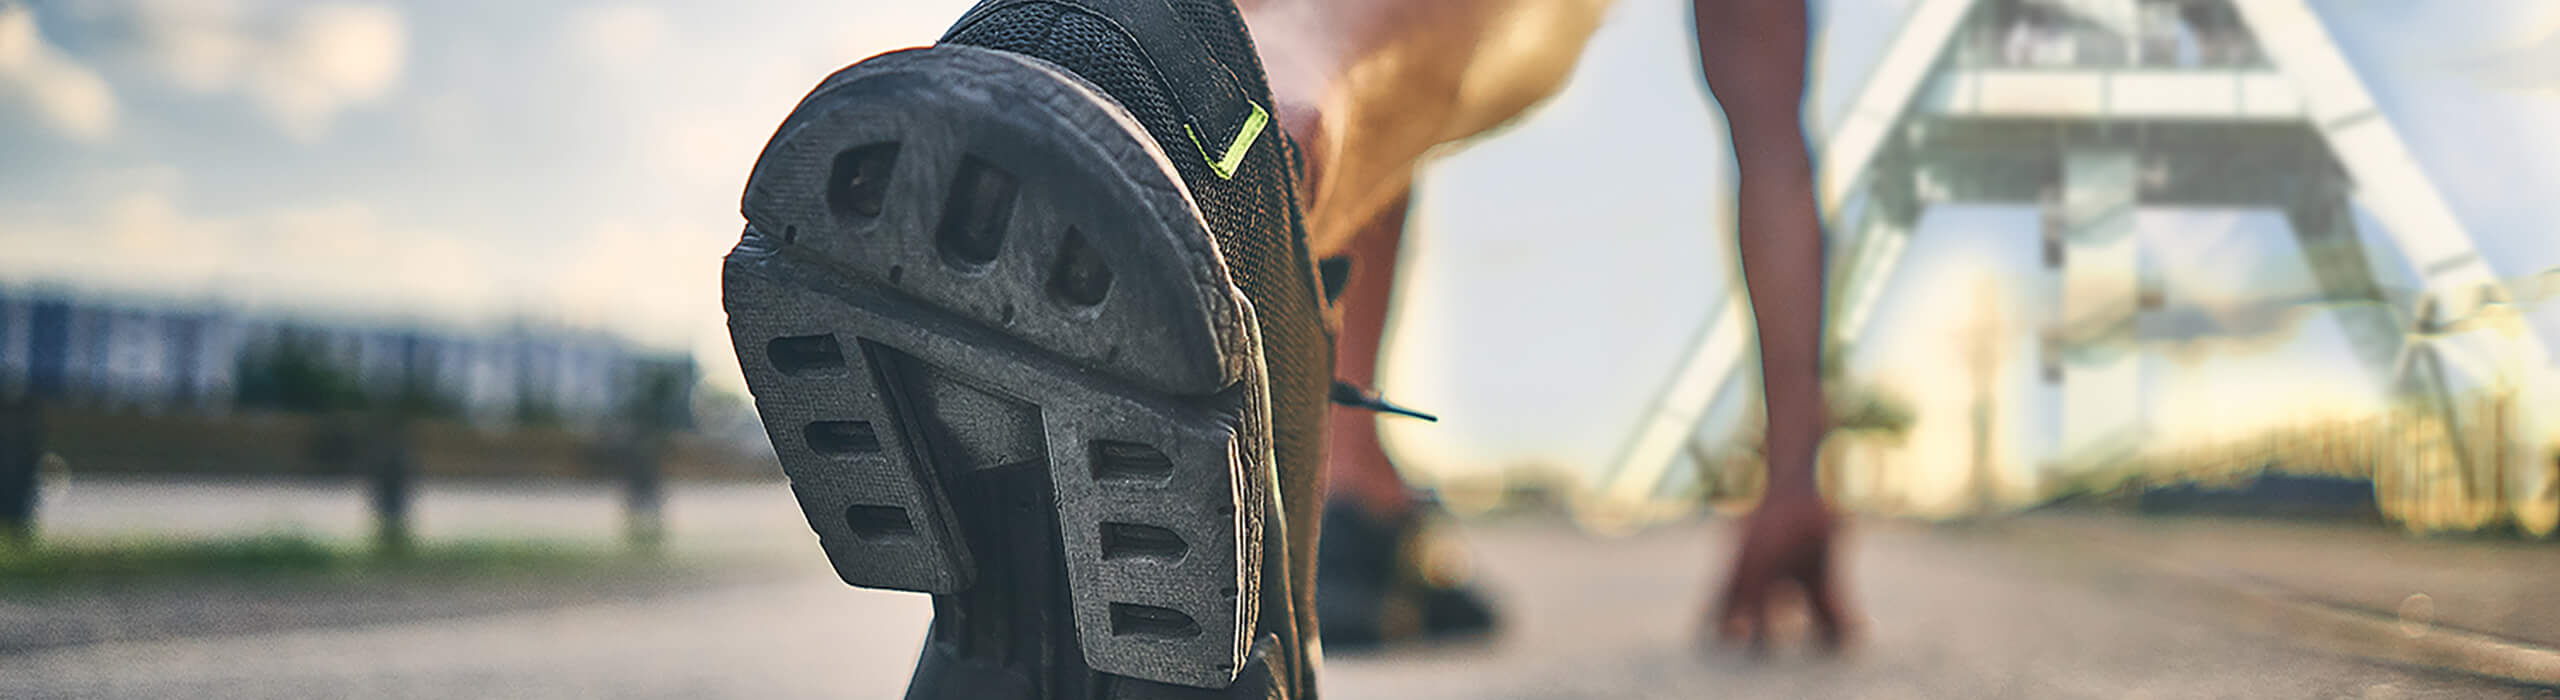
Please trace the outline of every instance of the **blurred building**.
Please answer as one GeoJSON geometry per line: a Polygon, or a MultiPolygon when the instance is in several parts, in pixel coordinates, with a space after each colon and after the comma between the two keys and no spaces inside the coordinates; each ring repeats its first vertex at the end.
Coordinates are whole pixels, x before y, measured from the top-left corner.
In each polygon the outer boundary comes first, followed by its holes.
{"type": "MultiPolygon", "coordinates": [[[[2515,297],[2403,141],[2392,119],[2306,0],[1920,0],[1819,149],[1819,184],[1831,254],[1827,317],[1837,343],[1860,340],[1925,211],[1951,205],[2030,208],[2040,213],[2041,254],[2049,276],[2031,284],[2057,303],[2041,327],[2040,383],[2058,397],[2051,440],[2027,460],[2038,491],[2091,479],[2147,482],[2194,470],[2158,453],[2144,362],[2166,291],[2135,224],[2142,211],[2249,210],[2283,215],[2319,293],[2311,302],[2336,321],[2366,376],[2357,378],[2393,400],[2393,415],[2362,430],[2376,442],[2345,467],[2319,471],[2374,482],[2384,513],[2418,528],[2473,529],[2507,521],[2537,535],[2560,531],[2560,431],[2540,410],[2558,403],[2543,340],[2502,307],[2515,297]],[[2417,272],[2407,293],[2393,293],[2365,241],[2368,228],[2417,272]]],[[[1731,403],[1748,354],[1748,311],[1735,294],[1697,339],[1600,490],[1606,500],[1636,504],[1677,494],[1719,403],[1731,403]]],[[[2205,460],[2305,464],[2301,446],[2266,442],[2205,460]]]]}
{"type": "Polygon", "coordinates": [[[429,397],[441,412],[486,428],[537,422],[591,430],[620,415],[638,400],[685,402],[686,396],[640,397],[653,373],[678,373],[677,387],[690,387],[694,364],[686,354],[646,349],[601,332],[527,325],[488,331],[441,329],[383,321],[328,319],[256,313],[202,305],[158,303],[39,290],[0,288],[0,397],[31,397],[51,403],[154,414],[224,415],[261,409],[250,374],[288,354],[349,395],[376,402],[429,397]]]}

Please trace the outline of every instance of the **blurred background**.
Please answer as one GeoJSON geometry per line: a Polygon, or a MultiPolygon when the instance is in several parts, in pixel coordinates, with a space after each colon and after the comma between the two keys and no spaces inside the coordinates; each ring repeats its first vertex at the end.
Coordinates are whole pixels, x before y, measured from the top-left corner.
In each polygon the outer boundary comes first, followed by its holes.
{"type": "MultiPolygon", "coordinates": [[[[1730,164],[1717,112],[1697,81],[1685,2],[1620,0],[1563,94],[1505,132],[1446,154],[1422,178],[1379,388],[1444,420],[1383,424],[1393,455],[1459,514],[1468,567],[1506,607],[1504,630],[1488,640],[1328,658],[1332,697],[2058,696],[2536,697],[2560,679],[2560,377],[2549,342],[2559,338],[2560,5],[2538,0],[1832,0],[1822,3],[1811,109],[1831,244],[1834,436],[1825,451],[1825,488],[1860,515],[1847,566],[1872,638],[1854,657],[1747,659],[1694,646],[1696,614],[1721,570],[1729,520],[1757,491],[1757,379],[1732,259],[1730,164]]],[[[718,307],[717,260],[737,238],[736,192],[771,129],[817,79],[852,60],[933,39],[968,2],[306,2],[283,0],[0,0],[0,696],[897,696],[930,612],[923,597],[842,588],[822,564],[749,406],[718,307]]]]}

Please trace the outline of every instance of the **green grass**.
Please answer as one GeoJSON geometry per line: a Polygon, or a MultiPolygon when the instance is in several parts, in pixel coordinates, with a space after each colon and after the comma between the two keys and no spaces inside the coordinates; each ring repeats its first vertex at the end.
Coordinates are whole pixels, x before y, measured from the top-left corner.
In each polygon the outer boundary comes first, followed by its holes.
{"type": "Polygon", "coordinates": [[[16,544],[0,541],[0,588],[55,585],[103,580],[203,576],[259,577],[268,576],[416,576],[518,574],[554,574],[639,561],[640,556],[603,546],[535,541],[489,540],[415,543],[406,553],[381,552],[366,542],[333,542],[299,534],[267,534],[203,540],[143,539],[78,539],[16,544]]]}

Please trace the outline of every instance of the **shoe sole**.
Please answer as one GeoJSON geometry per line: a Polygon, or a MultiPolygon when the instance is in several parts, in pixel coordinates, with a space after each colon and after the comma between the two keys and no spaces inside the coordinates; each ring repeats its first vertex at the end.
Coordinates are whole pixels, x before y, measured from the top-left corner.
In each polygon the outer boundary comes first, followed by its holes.
{"type": "Polygon", "coordinates": [[[756,405],[804,514],[841,578],[852,586],[936,593],[937,639],[948,629],[962,655],[997,660],[1076,647],[1093,671],[1200,688],[1230,687],[1254,651],[1263,523],[1272,496],[1269,418],[1257,327],[1172,164],[1127,112],[1078,79],[1038,59],[968,47],[944,46],[879,55],[830,76],[793,111],[758,160],[743,201],[748,230],[724,264],[724,299],[733,341],[756,405]]]}

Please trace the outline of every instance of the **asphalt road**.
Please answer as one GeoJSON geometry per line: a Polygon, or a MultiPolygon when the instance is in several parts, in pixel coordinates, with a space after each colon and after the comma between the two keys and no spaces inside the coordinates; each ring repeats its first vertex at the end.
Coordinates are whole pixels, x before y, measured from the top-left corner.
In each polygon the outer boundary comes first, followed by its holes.
{"type": "MultiPolygon", "coordinates": [[[[1543,519],[1469,525],[1481,575],[1507,605],[1508,627],[1493,641],[1327,659],[1323,689],[1328,698],[2060,697],[2407,698],[2551,697],[2545,692],[2438,669],[2370,661],[2300,640],[2208,582],[2140,565],[2115,548],[2079,546],[2042,528],[1861,523],[1847,567],[1868,627],[1864,644],[1844,659],[1783,651],[1761,659],[1694,645],[1695,614],[1728,534],[1718,522],[1691,522],[1622,538],[1592,538],[1543,519]]],[[[923,597],[846,589],[829,576],[777,484],[679,489],[672,510],[680,555],[713,557],[725,570],[697,585],[626,586],[564,579],[544,604],[415,611],[268,628],[163,629],[0,654],[0,697],[845,697],[898,698],[929,611],[923,597]]],[[[157,513],[195,533],[293,525],[325,533],[361,526],[321,506],[336,496],[287,486],[240,494],[202,485],[79,485],[57,503],[47,530],[61,536],[133,532],[136,513],[157,513]]],[[[544,489],[439,486],[420,501],[426,533],[608,538],[614,527],[610,495],[566,485],[544,489]]],[[[0,601],[0,618],[85,606],[224,606],[223,597],[189,597],[185,583],[117,586],[46,601],[0,601]]],[[[2139,540],[2143,521],[2115,520],[2086,525],[2139,540]]],[[[469,598],[470,582],[445,582],[456,598],[469,598]]]]}

